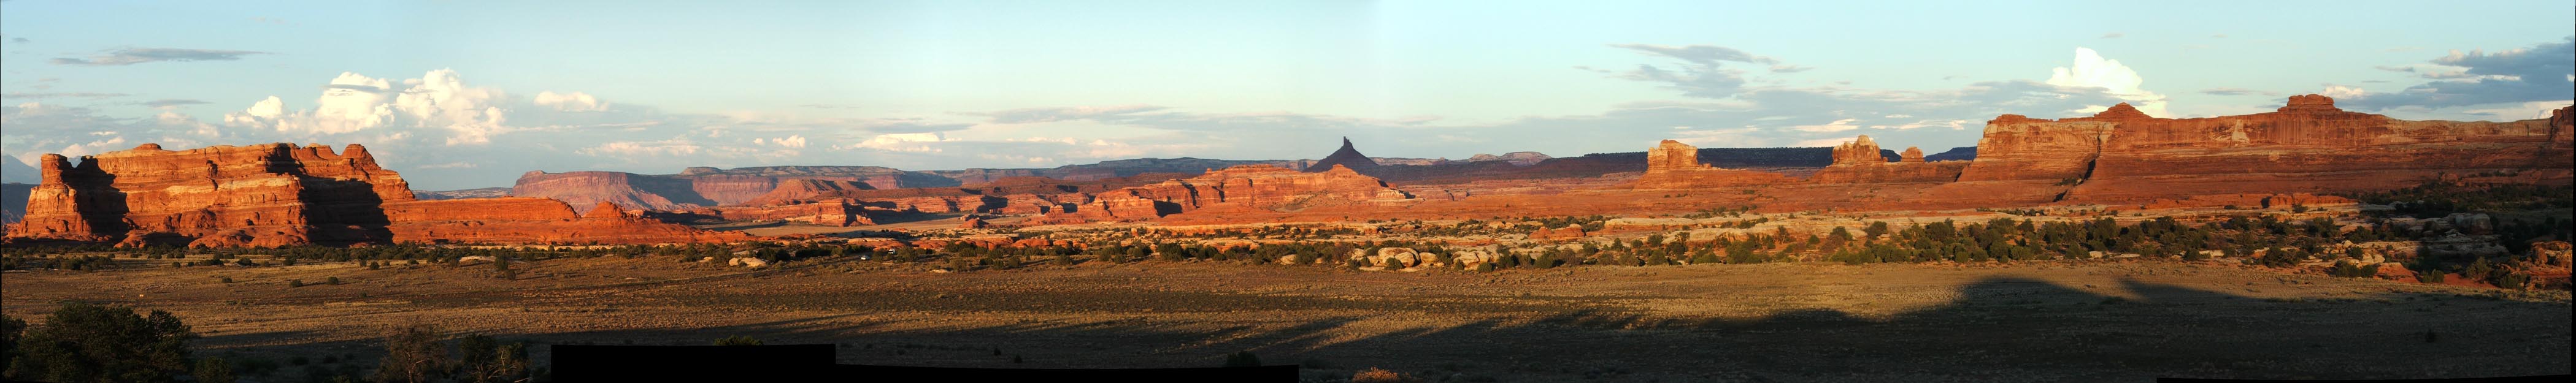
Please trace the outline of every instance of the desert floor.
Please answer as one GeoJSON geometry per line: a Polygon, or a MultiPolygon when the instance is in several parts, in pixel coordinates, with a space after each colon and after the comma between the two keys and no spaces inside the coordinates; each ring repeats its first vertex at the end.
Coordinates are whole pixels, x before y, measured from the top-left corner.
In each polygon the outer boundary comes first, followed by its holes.
{"type": "MultiPolygon", "coordinates": [[[[12,271],[0,280],[8,315],[37,321],[59,300],[90,300],[172,311],[204,335],[201,354],[282,360],[295,356],[353,355],[371,365],[386,327],[427,322],[459,335],[484,334],[545,344],[706,344],[716,338],[743,334],[773,343],[836,343],[842,363],[995,368],[1207,367],[1220,365],[1227,353],[1249,350],[1268,363],[1302,363],[1309,380],[1347,379],[1357,368],[1382,367],[1437,381],[1585,381],[1630,382],[1733,381],[2148,381],[2155,377],[2264,378],[2417,378],[2568,374],[2571,309],[2567,292],[2516,292],[2275,273],[2227,265],[2169,262],[2043,262],[2008,265],[1878,264],[1786,264],[1568,268],[1491,272],[1361,272],[1328,267],[1159,262],[1031,266],[1014,270],[932,272],[930,263],[895,264],[847,259],[803,261],[766,272],[658,258],[595,258],[519,262],[517,279],[503,279],[488,265],[410,265],[371,270],[348,263],[249,268],[217,267],[166,268],[166,261],[133,260],[135,269],[98,272],[12,271]]],[[[290,367],[261,381],[292,381],[297,369],[290,367]]]]}

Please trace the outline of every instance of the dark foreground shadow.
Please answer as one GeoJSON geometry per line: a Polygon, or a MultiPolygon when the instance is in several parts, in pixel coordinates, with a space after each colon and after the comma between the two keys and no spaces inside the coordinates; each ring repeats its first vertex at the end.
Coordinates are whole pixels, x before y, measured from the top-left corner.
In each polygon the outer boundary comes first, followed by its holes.
{"type": "MultiPolygon", "coordinates": [[[[1227,354],[1249,350],[1273,365],[1303,364],[1305,379],[1345,379],[1360,368],[1380,367],[1435,381],[2055,381],[2153,381],[2158,378],[2253,379],[2413,379],[2561,375],[2569,373],[2569,310],[2566,302],[2532,302],[2477,295],[2355,292],[2327,300],[2262,299],[2230,293],[2269,286],[2169,285],[2130,281],[2114,286],[2066,286],[2039,280],[1998,276],[1962,286],[1949,303],[1886,314],[1860,315],[1834,310],[1789,310],[1751,317],[1697,317],[1587,302],[1588,298],[1526,298],[1547,304],[1478,306],[1444,305],[1364,310],[1291,310],[1307,318],[1318,312],[1348,313],[1286,322],[1259,310],[1208,318],[1205,313],[1265,308],[1187,307],[1114,315],[1087,322],[1038,321],[971,327],[898,326],[836,314],[796,320],[701,328],[492,335],[551,344],[705,344],[709,339],[739,335],[779,342],[835,345],[838,363],[886,366],[1058,369],[1073,368],[1187,368],[1220,366],[1227,354]]],[[[1046,301],[1024,299],[975,308],[980,313],[1060,313],[1046,301]]],[[[1406,299],[1402,291],[1351,300],[1406,299]]],[[[1460,300],[1460,296],[1423,296],[1423,301],[1460,300]]]]}

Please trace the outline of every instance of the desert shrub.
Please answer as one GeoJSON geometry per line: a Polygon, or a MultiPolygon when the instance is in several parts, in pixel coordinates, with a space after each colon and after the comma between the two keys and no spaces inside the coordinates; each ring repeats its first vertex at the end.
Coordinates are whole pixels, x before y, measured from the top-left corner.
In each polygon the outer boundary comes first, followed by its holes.
{"type": "Polygon", "coordinates": [[[447,363],[447,356],[444,348],[438,342],[442,336],[437,328],[425,324],[391,329],[384,339],[386,356],[381,360],[374,381],[381,382],[425,383],[442,377],[447,363]]]}
{"type": "Polygon", "coordinates": [[[209,357],[199,360],[191,374],[198,383],[235,383],[238,379],[233,375],[231,367],[222,357],[209,357]]]}
{"type": "Polygon", "coordinates": [[[176,317],[164,311],[153,311],[146,315],[138,315],[129,307],[73,302],[60,305],[42,326],[22,327],[24,322],[15,322],[10,327],[24,328],[23,335],[13,337],[15,345],[6,370],[6,379],[60,382],[175,382],[179,375],[190,373],[195,367],[190,361],[186,342],[199,337],[176,317]]]}
{"type": "Polygon", "coordinates": [[[2357,265],[2347,259],[2343,261],[2338,261],[2329,272],[2330,275],[2338,277],[2373,277],[2377,275],[2380,266],[2376,264],[2368,265],[2357,265]]]}
{"type": "Polygon", "coordinates": [[[1241,351],[1227,355],[1224,363],[1224,367],[1255,367],[1262,366],[1260,359],[1255,355],[1248,351],[1241,351]]]}
{"type": "Polygon", "coordinates": [[[713,342],[713,345],[722,346],[763,345],[762,341],[752,337],[737,335],[718,339],[713,342]]]}

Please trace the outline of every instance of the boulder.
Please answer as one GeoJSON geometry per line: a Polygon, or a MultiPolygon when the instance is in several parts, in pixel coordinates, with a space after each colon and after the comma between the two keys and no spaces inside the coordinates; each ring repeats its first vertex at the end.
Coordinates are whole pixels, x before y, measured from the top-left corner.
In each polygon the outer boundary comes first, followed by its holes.
{"type": "Polygon", "coordinates": [[[735,257],[728,260],[728,266],[744,266],[750,268],[756,268],[768,266],[769,262],[760,258],[748,257],[735,257]]]}

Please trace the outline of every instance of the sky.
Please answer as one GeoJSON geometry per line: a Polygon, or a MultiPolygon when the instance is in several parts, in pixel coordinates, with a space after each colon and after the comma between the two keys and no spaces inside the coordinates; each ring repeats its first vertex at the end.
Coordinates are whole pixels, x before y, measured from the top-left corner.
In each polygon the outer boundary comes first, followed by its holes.
{"type": "Polygon", "coordinates": [[[1917,145],[1930,152],[1975,144],[1985,121],[2003,113],[2045,118],[2079,117],[2125,101],[2156,117],[2202,117],[2271,111],[2296,93],[2334,95],[2342,108],[2408,119],[2521,121],[2576,102],[2576,10],[2564,1],[2401,2],[2397,1],[2119,2],[1253,2],[667,2],[663,1],[171,2],[0,0],[0,152],[14,181],[41,154],[89,155],[156,143],[171,149],[281,142],[363,145],[421,191],[507,186],[526,171],[601,170],[669,174],[689,166],[872,165],[917,170],[1050,167],[1128,158],[1312,159],[1330,153],[1345,135],[1370,156],[1463,159],[1475,154],[1536,151],[1555,156],[1641,151],[1666,138],[1705,147],[1829,146],[1865,133],[1891,149],[1917,145]]]}

